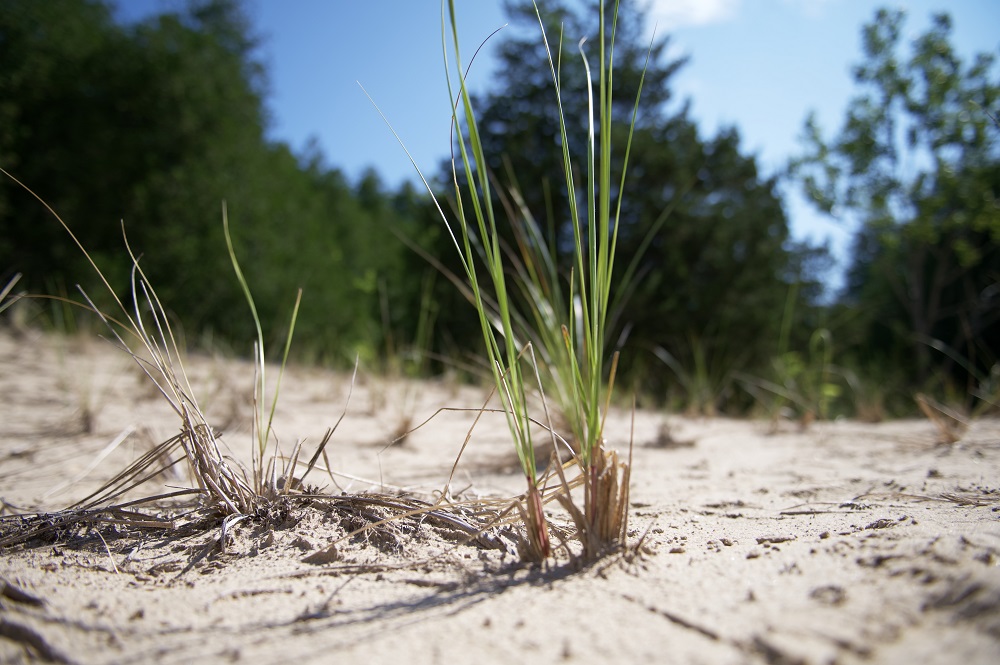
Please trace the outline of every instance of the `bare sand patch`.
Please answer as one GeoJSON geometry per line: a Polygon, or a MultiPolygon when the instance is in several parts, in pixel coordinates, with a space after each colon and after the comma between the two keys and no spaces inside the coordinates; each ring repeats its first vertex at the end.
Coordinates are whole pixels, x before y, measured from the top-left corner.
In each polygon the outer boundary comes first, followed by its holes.
{"type": "MultiPolygon", "coordinates": [[[[0,550],[0,662],[43,660],[83,663],[296,662],[512,663],[517,662],[845,663],[994,663],[1000,661],[1000,421],[981,420],[956,445],[938,445],[930,422],[824,423],[769,435],[765,423],[727,420],[693,420],[642,411],[636,415],[631,524],[633,542],[645,535],[642,556],[613,556],[581,571],[562,558],[542,567],[523,566],[508,552],[463,538],[461,530],[428,518],[408,520],[340,542],[333,557],[314,557],[352,527],[351,512],[330,510],[330,502],[293,506],[273,528],[245,522],[219,547],[219,528],[132,529],[89,528],[0,550]],[[665,422],[671,427],[673,443],[660,435],[665,422]]],[[[177,432],[177,422],[127,358],[105,343],[1,332],[0,337],[0,492],[6,516],[23,509],[57,510],[86,495],[136,456],[177,432]],[[121,435],[125,443],[108,452],[108,443],[121,435]]],[[[419,423],[441,407],[479,407],[484,392],[443,382],[405,382],[361,377],[346,416],[327,450],[336,475],[314,478],[330,496],[364,491],[430,499],[443,487],[474,414],[445,412],[395,446],[387,446],[405,417],[419,423]]],[[[302,437],[315,444],[344,408],[349,375],[295,367],[284,379],[276,423],[283,447],[302,437]]],[[[188,368],[209,419],[218,423],[237,458],[249,452],[251,365],[221,358],[191,357],[188,368]]],[[[480,422],[451,489],[469,496],[511,496],[523,489],[501,419],[480,422]]],[[[617,411],[607,429],[619,450],[627,449],[631,414],[617,411]]],[[[382,507],[357,505],[357,520],[371,520],[382,507]]]]}

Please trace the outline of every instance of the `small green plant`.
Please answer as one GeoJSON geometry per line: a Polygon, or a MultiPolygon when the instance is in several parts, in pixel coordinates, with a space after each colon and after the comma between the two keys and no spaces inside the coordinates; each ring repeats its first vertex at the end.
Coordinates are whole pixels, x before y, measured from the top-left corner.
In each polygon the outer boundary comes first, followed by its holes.
{"type": "Polygon", "coordinates": [[[689,369],[664,347],[660,346],[653,347],[653,355],[667,366],[673,373],[679,383],[681,395],[681,408],[690,416],[715,417],[719,412],[720,404],[731,387],[734,376],[733,370],[721,363],[711,363],[705,343],[697,335],[691,334],[689,344],[693,369],[689,369]]]}
{"type": "Polygon", "coordinates": [[[259,496],[268,496],[272,498],[286,491],[291,481],[291,471],[295,466],[300,447],[298,443],[292,453],[290,467],[283,475],[286,487],[278,487],[276,457],[272,459],[269,469],[265,469],[265,456],[269,441],[273,434],[273,420],[279,397],[281,380],[286,366],[302,297],[302,289],[298,290],[291,317],[278,375],[265,419],[265,411],[267,399],[266,360],[263,331],[251,291],[237,259],[230,232],[227,209],[223,203],[222,215],[227,249],[238,281],[248,303],[255,326],[257,338],[254,347],[255,383],[253,397],[254,411],[253,432],[256,445],[253,456],[253,477],[255,493],[259,496]]]}
{"type": "Polygon", "coordinates": [[[387,443],[391,445],[405,444],[414,422],[414,412],[420,387],[413,380],[430,375],[431,342],[437,310],[433,300],[433,288],[436,275],[432,270],[427,270],[421,284],[419,313],[412,339],[408,340],[393,330],[389,299],[384,283],[379,284],[382,315],[382,337],[384,341],[383,360],[380,364],[378,384],[372,390],[371,409],[375,411],[391,405],[397,414],[396,424],[390,431],[387,443]]]}
{"type": "Polygon", "coordinates": [[[989,370],[985,371],[977,367],[976,363],[956,349],[939,339],[917,335],[917,339],[944,356],[967,373],[969,383],[963,387],[957,387],[956,394],[947,395],[947,390],[950,384],[949,380],[943,379],[946,403],[955,405],[959,410],[966,411],[974,418],[997,408],[1000,403],[1000,363],[994,358],[988,357],[989,370]]]}
{"type": "Polygon", "coordinates": [[[982,415],[990,412],[995,413],[1000,407],[1000,361],[991,366],[989,374],[979,376],[976,388],[972,391],[972,396],[980,401],[974,411],[975,415],[982,415]]]}
{"type": "MultiPolygon", "coordinates": [[[[584,494],[582,508],[572,500],[562,464],[554,464],[562,489],[555,494],[573,520],[587,560],[625,542],[630,465],[604,446],[603,430],[614,378],[615,360],[607,367],[605,340],[621,202],[613,202],[611,170],[613,40],[619,6],[615,2],[610,44],[606,43],[605,2],[600,2],[599,89],[595,105],[593,87],[588,88],[589,108],[585,187],[577,188],[576,164],[570,152],[561,95],[562,36],[555,60],[536,4],[536,11],[550,65],[559,120],[564,174],[568,190],[580,196],[568,196],[575,251],[565,294],[557,280],[545,279],[560,272],[554,269],[545,274],[529,263],[519,275],[502,243],[487,162],[463,70],[453,0],[442,2],[442,43],[447,74],[449,34],[457,70],[457,85],[448,73],[449,95],[457,100],[452,126],[465,128],[457,142],[459,154],[451,160],[456,218],[454,225],[438,204],[438,209],[460,257],[472,300],[478,315],[494,382],[527,486],[521,509],[527,532],[524,556],[538,561],[552,553],[542,496],[547,475],[540,476],[530,417],[532,385],[543,391],[542,408],[551,424],[543,389],[546,383],[559,386],[558,402],[577,443],[572,455],[580,470],[584,494]],[[526,289],[537,310],[526,313],[517,312],[513,288],[526,289]],[[530,321],[544,361],[539,364],[532,341],[522,336],[530,321]],[[542,370],[549,373],[551,381],[542,380],[542,370]]],[[[627,166],[636,113],[633,109],[624,163],[627,166]]],[[[525,238],[538,249],[544,245],[539,233],[525,238]]],[[[590,66],[581,40],[580,53],[590,81],[590,66]]],[[[550,248],[539,251],[538,256],[555,254],[550,248]]],[[[553,454],[558,442],[552,432],[553,454]]]]}
{"type": "Polygon", "coordinates": [[[960,440],[974,420],[996,410],[1000,402],[1000,363],[992,362],[988,373],[981,370],[960,352],[939,339],[923,336],[922,341],[936,351],[946,356],[968,374],[969,384],[963,387],[955,387],[947,378],[937,377],[938,382],[943,383],[944,404],[927,394],[918,392],[914,396],[915,401],[922,414],[935,425],[942,443],[953,444],[960,440]]]}
{"type": "Polygon", "coordinates": [[[833,335],[827,328],[819,328],[810,335],[808,354],[790,349],[790,333],[798,287],[795,283],[789,289],[784,310],[777,353],[771,360],[772,379],[766,379],[742,373],[737,375],[743,386],[764,408],[771,421],[773,430],[777,428],[778,422],[789,405],[794,409],[800,425],[804,430],[816,419],[825,420],[829,418],[831,404],[841,395],[842,389],[836,378],[842,376],[851,384],[854,376],[833,363],[833,335]]]}

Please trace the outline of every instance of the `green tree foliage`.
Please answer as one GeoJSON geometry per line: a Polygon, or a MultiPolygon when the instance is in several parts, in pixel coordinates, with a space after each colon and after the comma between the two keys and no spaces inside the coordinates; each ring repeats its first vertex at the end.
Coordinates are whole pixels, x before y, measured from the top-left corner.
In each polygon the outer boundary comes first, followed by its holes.
{"type": "MultiPolygon", "coordinates": [[[[127,188],[128,172],[140,170],[143,156],[135,154],[115,173],[99,173],[105,155],[112,151],[118,133],[109,118],[120,119],[130,111],[118,95],[135,77],[126,71],[135,64],[134,51],[113,24],[109,9],[101,4],[59,0],[51,3],[11,2],[0,5],[0,154],[4,168],[21,176],[58,210],[93,210],[109,215],[110,224],[81,231],[81,238],[98,253],[112,235],[122,212],[111,203],[127,188]],[[87,82],[105,80],[106,85],[96,88],[87,82]]],[[[83,264],[77,250],[69,245],[58,226],[43,219],[46,214],[6,178],[0,185],[0,212],[3,216],[3,232],[0,236],[1,265],[24,271],[28,283],[36,285],[55,266],[68,268],[83,264]]],[[[122,135],[135,123],[120,122],[122,135]]]]}
{"type": "MultiPolygon", "coordinates": [[[[377,286],[383,273],[395,270],[395,244],[386,242],[387,228],[399,214],[378,182],[365,179],[356,190],[338,171],[325,168],[318,153],[296,156],[284,145],[266,141],[265,79],[248,21],[237,0],[190,1],[182,11],[163,14],[129,27],[115,24],[110,6],[94,0],[13,1],[0,3],[0,164],[41,195],[66,220],[122,293],[127,289],[129,265],[122,238],[122,222],[147,274],[165,303],[192,333],[210,332],[245,349],[254,332],[226,254],[221,221],[221,202],[227,201],[237,250],[266,325],[286,321],[299,286],[306,290],[297,327],[299,344],[318,354],[343,359],[378,348],[381,329],[377,286]]],[[[82,282],[93,295],[101,294],[84,259],[47,212],[9,180],[0,181],[0,268],[22,273],[33,291],[72,290],[67,286],[82,282]]]]}
{"type": "Polygon", "coordinates": [[[825,139],[813,116],[805,124],[806,154],[792,166],[812,201],[824,212],[859,223],[842,306],[855,312],[854,323],[845,330],[860,363],[906,368],[906,380],[923,385],[929,380],[957,379],[960,386],[970,385],[976,376],[985,376],[1000,356],[1000,165],[995,116],[1000,98],[1000,84],[991,54],[979,54],[966,66],[950,44],[951,22],[947,14],[934,15],[930,29],[912,43],[908,59],[900,53],[904,13],[881,9],[863,31],[863,61],[853,72],[860,93],[851,101],[842,130],[833,139],[825,139]]]}
{"type": "MultiPolygon", "coordinates": [[[[661,395],[669,388],[661,379],[670,376],[665,367],[647,371],[657,348],[667,349],[683,368],[695,368],[699,357],[707,360],[702,374],[718,388],[704,408],[709,411],[725,401],[734,370],[750,368],[771,352],[789,284],[804,277],[790,240],[774,177],[762,177],[753,158],[741,153],[739,134],[731,127],[710,138],[702,138],[685,105],[671,111],[670,82],[684,61],[666,59],[667,38],[648,41],[645,18],[637,2],[623,2],[615,34],[614,67],[616,101],[613,110],[618,165],[624,157],[624,143],[643,67],[647,67],[625,191],[621,192],[622,218],[619,240],[618,289],[629,296],[621,301],[610,343],[627,338],[630,349],[621,370],[661,395]]],[[[517,190],[568,270],[572,242],[555,95],[533,3],[520,0],[506,3],[512,26],[499,47],[500,64],[495,87],[475,100],[484,149],[501,198],[517,190]]],[[[548,0],[538,3],[553,51],[562,46],[561,59],[562,101],[570,122],[568,139],[580,173],[585,173],[586,75],[577,46],[582,36],[596,44],[596,13],[590,5],[548,0]]],[[[458,306],[443,314],[441,332],[470,325],[457,320],[458,306]]],[[[520,211],[508,201],[507,208],[516,226],[520,211]]],[[[612,183],[620,183],[620,166],[613,168],[612,183]]],[[[593,58],[594,48],[583,47],[593,58]]],[[[458,338],[475,339],[465,332],[458,338]]]]}

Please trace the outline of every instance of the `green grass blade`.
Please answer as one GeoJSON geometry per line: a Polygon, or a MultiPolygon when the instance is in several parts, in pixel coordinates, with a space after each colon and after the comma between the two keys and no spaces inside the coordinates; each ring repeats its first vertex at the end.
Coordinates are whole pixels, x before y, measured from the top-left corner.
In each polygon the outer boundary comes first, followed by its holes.
{"type": "MultiPolygon", "coordinates": [[[[256,331],[257,339],[254,362],[258,370],[257,387],[259,399],[264,399],[266,387],[266,375],[264,339],[261,323],[253,297],[236,255],[230,231],[226,203],[222,202],[222,209],[224,234],[229,255],[238,281],[250,308],[256,331]]],[[[264,427],[263,414],[260,409],[256,409],[255,416],[257,443],[257,460],[261,461],[266,448],[269,430],[264,427]]]]}

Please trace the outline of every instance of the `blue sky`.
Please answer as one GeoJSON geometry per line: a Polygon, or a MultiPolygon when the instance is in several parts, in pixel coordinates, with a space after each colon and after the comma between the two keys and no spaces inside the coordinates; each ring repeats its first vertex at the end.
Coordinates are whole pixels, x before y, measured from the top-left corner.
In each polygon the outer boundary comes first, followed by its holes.
{"type": "MultiPolygon", "coordinates": [[[[881,6],[905,9],[907,42],[928,28],[930,14],[945,10],[953,16],[953,44],[967,63],[974,52],[1000,53],[1000,0],[647,0],[651,26],[671,36],[670,56],[688,55],[691,61],[674,79],[675,98],[692,100],[692,115],[706,138],[723,126],[736,125],[743,139],[744,152],[756,154],[765,175],[781,169],[799,150],[798,139],[806,114],[814,110],[828,135],[839,127],[853,89],[849,69],[861,59],[860,30],[881,6]]],[[[373,166],[390,186],[415,177],[412,165],[360,88],[361,82],[396,128],[421,168],[432,174],[449,151],[449,106],[442,67],[439,0],[249,0],[248,6],[256,30],[263,40],[260,54],[269,71],[270,136],[302,151],[311,139],[317,142],[330,166],[341,168],[352,178],[373,166]]],[[[837,256],[845,257],[851,228],[814,213],[791,185],[784,189],[793,235],[817,242],[829,240],[837,256]]],[[[464,35],[463,54],[466,60],[482,40],[505,22],[500,0],[457,0],[459,25],[464,35]]],[[[470,76],[470,86],[481,91],[486,88],[497,65],[488,46],[470,76]]],[[[130,16],[175,6],[180,0],[119,0],[123,11],[130,16]]]]}

